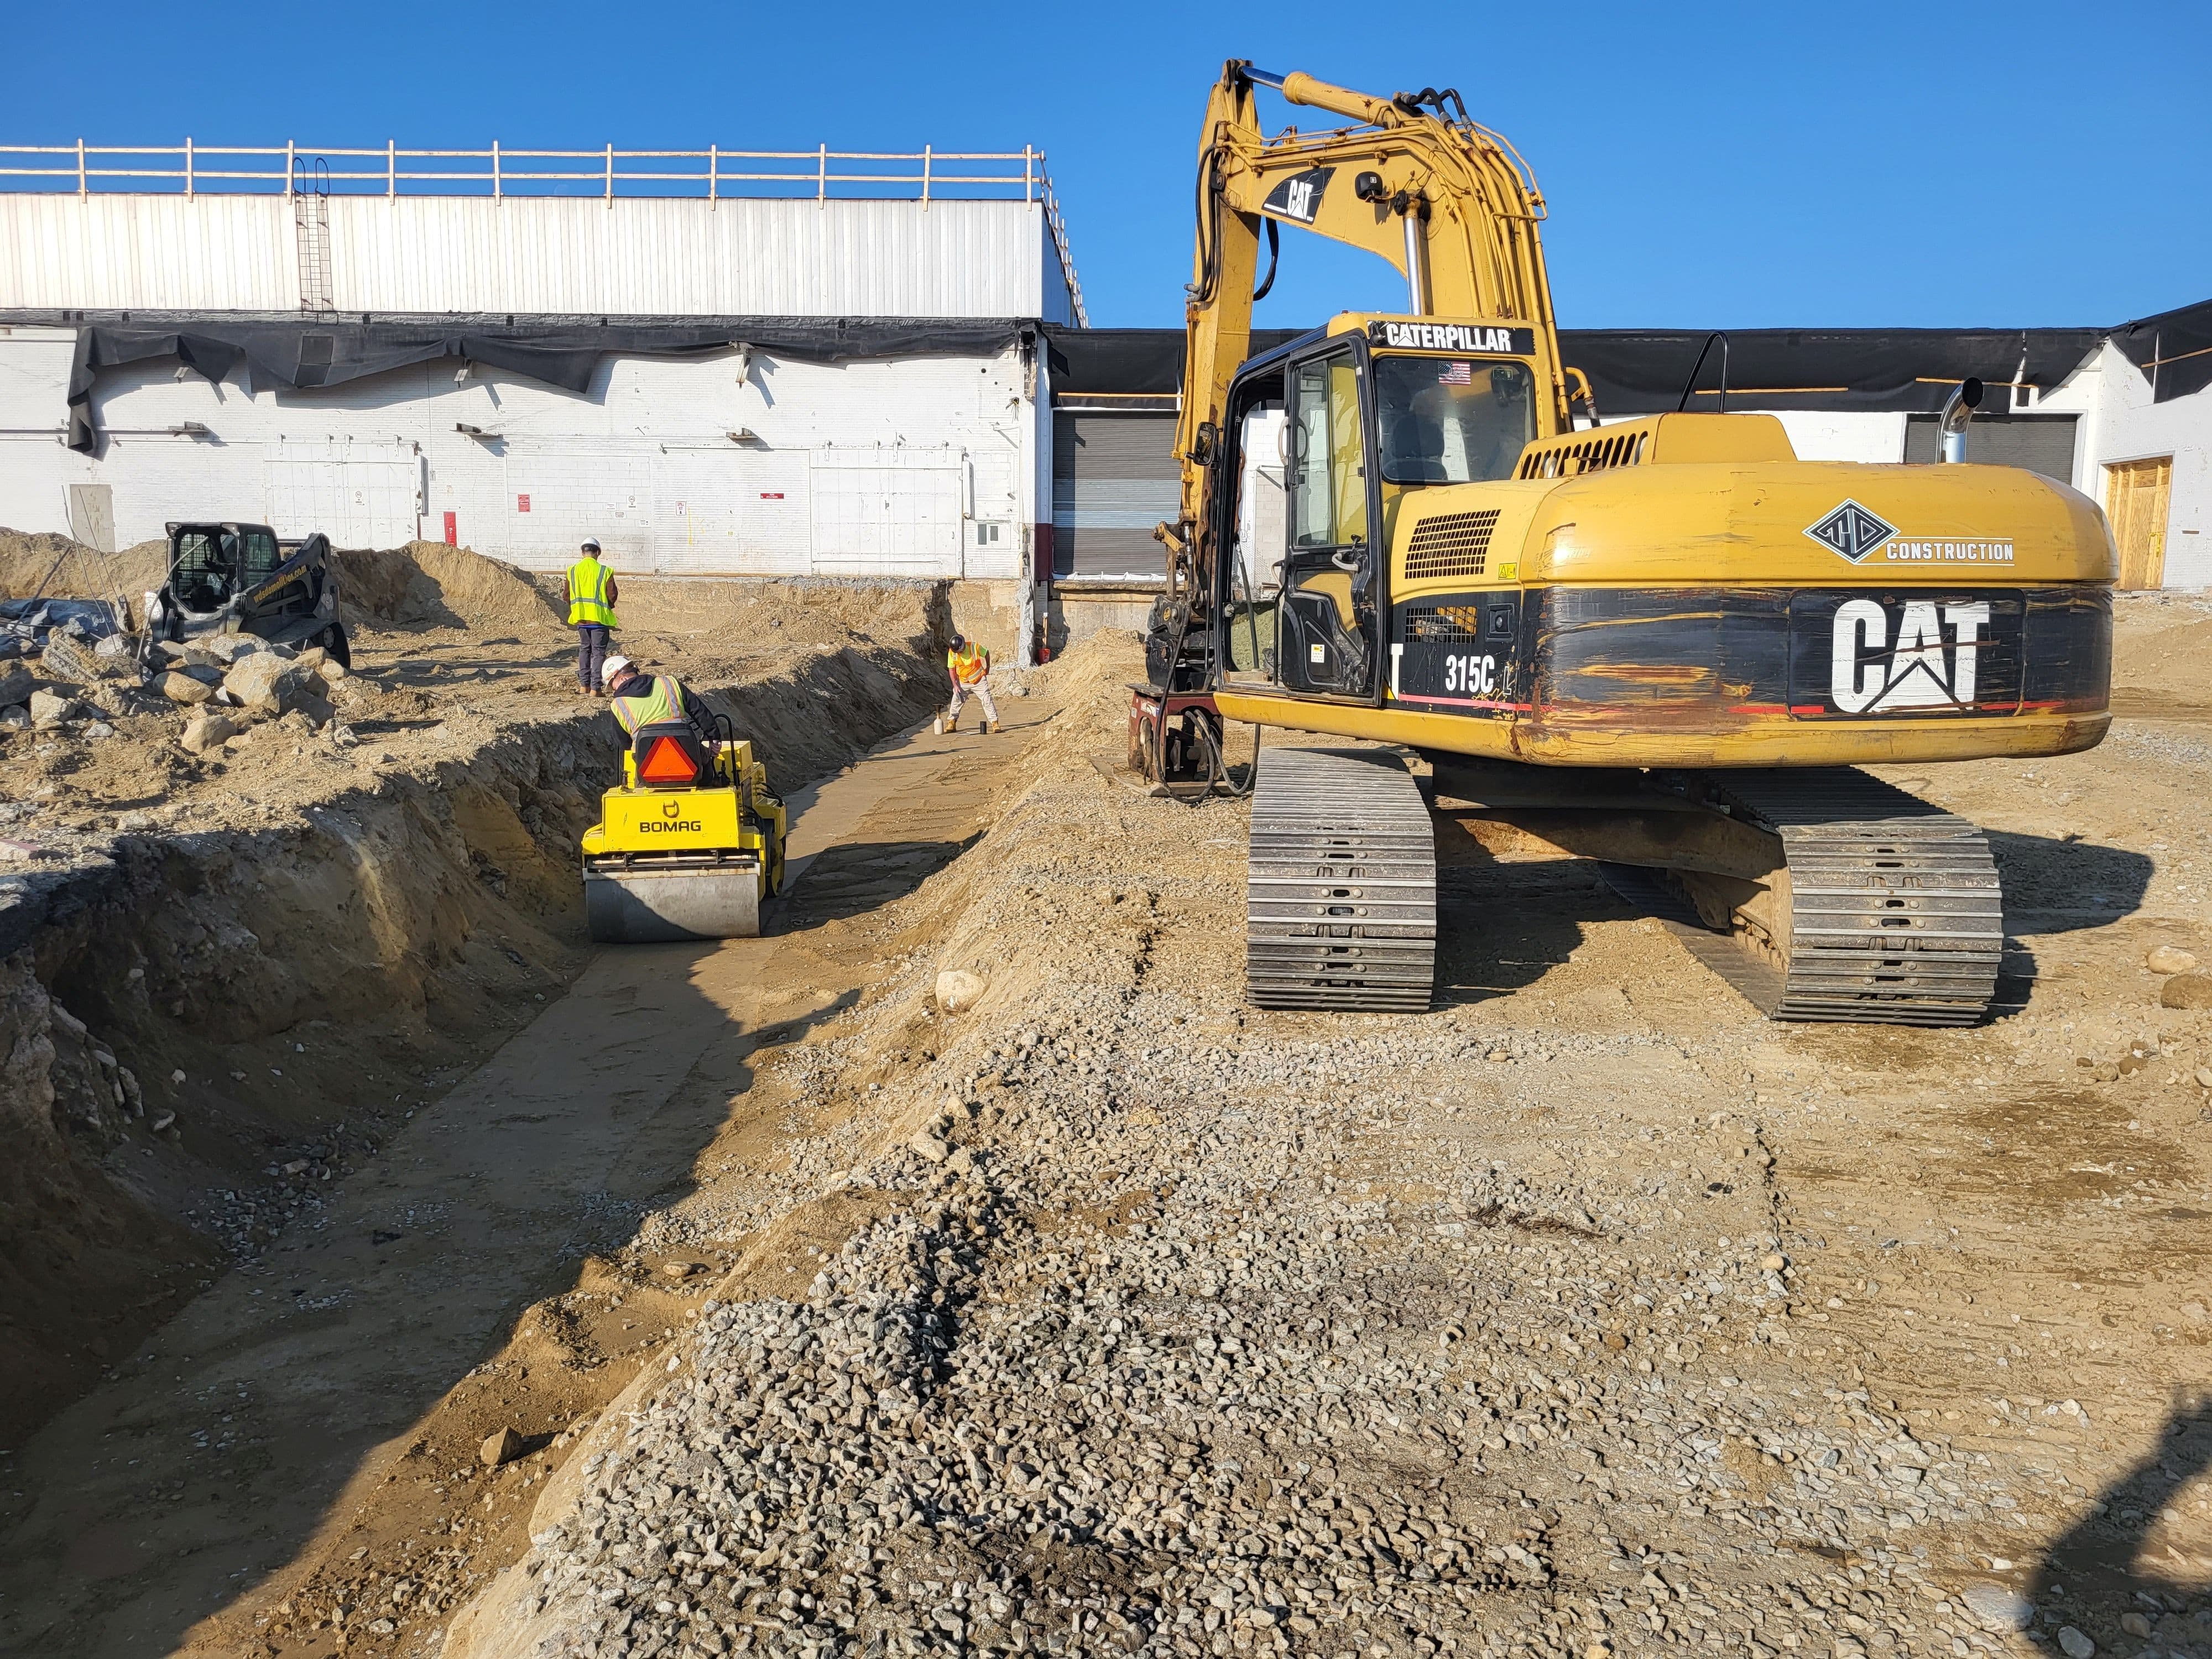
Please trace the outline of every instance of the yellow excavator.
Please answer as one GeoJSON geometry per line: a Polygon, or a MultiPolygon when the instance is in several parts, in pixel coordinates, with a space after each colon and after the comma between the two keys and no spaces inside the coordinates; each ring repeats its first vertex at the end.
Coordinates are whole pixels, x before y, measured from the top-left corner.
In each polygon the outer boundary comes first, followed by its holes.
{"type": "MultiPolygon", "coordinates": [[[[1953,1024],[1979,1020],[1993,1001],[2003,935],[2001,892],[1986,839],[1974,826],[1855,769],[1861,765],[2063,754],[2094,745],[2107,729],[2115,551],[2100,511],[2078,492],[2015,468],[1802,462],[1772,415],[1678,412],[1600,424],[1586,378],[1562,363],[1538,229],[1545,209],[1525,164],[1449,90],[1379,98],[1232,60],[1212,93],[1199,154],[1198,225],[1180,422],[1181,516],[1160,527],[1169,578],[1146,640],[1147,679],[1133,708],[1133,754],[1155,773],[1170,752],[1189,752],[1221,784],[1224,720],[1358,740],[1362,747],[1256,748],[1249,865],[1248,991],[1259,1006],[1413,1010],[1431,1000],[1437,923],[1434,813],[1483,836],[1500,823],[1588,858],[1768,1013],[1781,1018],[1953,1024]],[[1286,223],[1380,254],[1404,272],[1411,301],[1404,314],[1350,313],[1248,361],[1260,245],[1286,223]],[[1254,107],[1260,87],[1350,125],[1263,136],[1254,107]]],[[[1980,386],[1965,382],[1943,414],[1946,459],[1955,459],[1980,386]]]]}

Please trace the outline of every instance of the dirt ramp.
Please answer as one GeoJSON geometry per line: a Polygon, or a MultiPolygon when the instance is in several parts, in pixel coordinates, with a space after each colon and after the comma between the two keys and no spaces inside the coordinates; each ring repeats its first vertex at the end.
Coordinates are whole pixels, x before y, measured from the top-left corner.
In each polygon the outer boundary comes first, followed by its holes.
{"type": "Polygon", "coordinates": [[[465,629],[478,635],[546,635],[564,625],[565,616],[526,572],[502,562],[441,543],[416,541],[397,549],[337,552],[344,603],[356,619],[372,626],[403,627],[424,625],[465,629]]]}

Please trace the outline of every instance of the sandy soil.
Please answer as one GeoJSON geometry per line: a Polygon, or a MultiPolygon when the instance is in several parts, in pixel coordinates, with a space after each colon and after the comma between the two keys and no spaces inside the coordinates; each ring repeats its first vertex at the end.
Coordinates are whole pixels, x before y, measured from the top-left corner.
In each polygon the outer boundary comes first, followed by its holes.
{"type": "MultiPolygon", "coordinates": [[[[185,712],[128,678],[40,683],[81,699],[84,715],[56,730],[7,734],[0,806],[0,1021],[10,1057],[0,1116],[27,1155],[0,1165],[0,1444],[10,1444],[210,1282],[223,1261],[253,1255],[380,1153],[395,1125],[451,1085],[584,968],[573,849],[617,763],[613,722],[576,690],[571,637],[530,578],[465,551],[422,544],[359,559],[376,579],[353,586],[356,672],[333,688],[336,722],[318,732],[300,714],[261,725],[202,757],[177,745],[185,712]]],[[[641,661],[675,668],[750,733],[782,787],[827,775],[931,707],[942,596],[927,588],[823,584],[805,592],[732,595],[685,634],[623,635],[641,661]]]]}
{"type": "Polygon", "coordinates": [[[2212,1206],[2212,1024],[2145,963],[2160,945],[2212,957],[2200,799],[2212,773],[2197,604],[2124,599],[2118,680],[2130,714],[2087,756],[1887,774],[1991,827],[2008,896],[2008,1006],[1971,1032],[1773,1026],[1568,860],[1477,857],[1447,873],[1444,994],[1429,1016],[1346,1020],[1259,1013],[1241,1004],[1242,808],[1152,799],[1121,768],[1129,642],[1103,641],[1040,674],[1015,742],[933,741],[864,762],[819,797],[815,860],[776,937],[706,952],[605,955],[485,1066],[423,1087],[427,1105],[330,1199],[329,1227],[295,1222],[13,1456],[0,1574],[0,1644],[61,1653],[1055,1651],[1613,1653],[1693,1644],[1744,1653],[2199,1652],[2212,1644],[2212,1428],[2200,1395],[2212,1330],[2202,1225],[2212,1206]],[[976,973],[983,999],[956,1013],[936,1001],[942,969],[976,973]],[[530,1449],[494,1471],[474,1447],[503,1427],[530,1449]]]}

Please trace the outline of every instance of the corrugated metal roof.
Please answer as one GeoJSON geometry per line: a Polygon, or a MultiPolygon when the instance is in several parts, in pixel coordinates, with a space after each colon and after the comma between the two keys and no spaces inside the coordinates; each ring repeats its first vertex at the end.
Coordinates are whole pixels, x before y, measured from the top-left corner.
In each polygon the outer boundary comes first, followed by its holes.
{"type": "MultiPolygon", "coordinates": [[[[639,316],[732,313],[815,317],[1073,318],[1043,204],[1025,202],[647,198],[329,198],[332,307],[341,312],[574,313],[639,316]]],[[[0,193],[0,307],[287,311],[300,307],[298,242],[292,204],[282,197],[0,193]]]]}

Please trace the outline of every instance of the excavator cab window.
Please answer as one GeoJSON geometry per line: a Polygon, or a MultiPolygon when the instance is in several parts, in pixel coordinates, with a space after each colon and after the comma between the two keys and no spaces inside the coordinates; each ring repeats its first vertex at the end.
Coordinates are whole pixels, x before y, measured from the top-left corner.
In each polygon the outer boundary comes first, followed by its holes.
{"type": "Polygon", "coordinates": [[[1357,350],[1346,348],[1293,364],[1286,374],[1285,474],[1288,497],[1288,546],[1281,565],[1277,673],[1287,690],[1325,696],[1366,698],[1373,694],[1380,637],[1374,559],[1369,532],[1370,481],[1367,457],[1369,426],[1363,398],[1366,372],[1357,350]]]}
{"type": "Polygon", "coordinates": [[[1372,362],[1384,485],[1484,483],[1510,477],[1523,447],[1535,434],[1534,385],[1527,365],[1518,362],[1425,356],[1377,356],[1372,362]]]}

